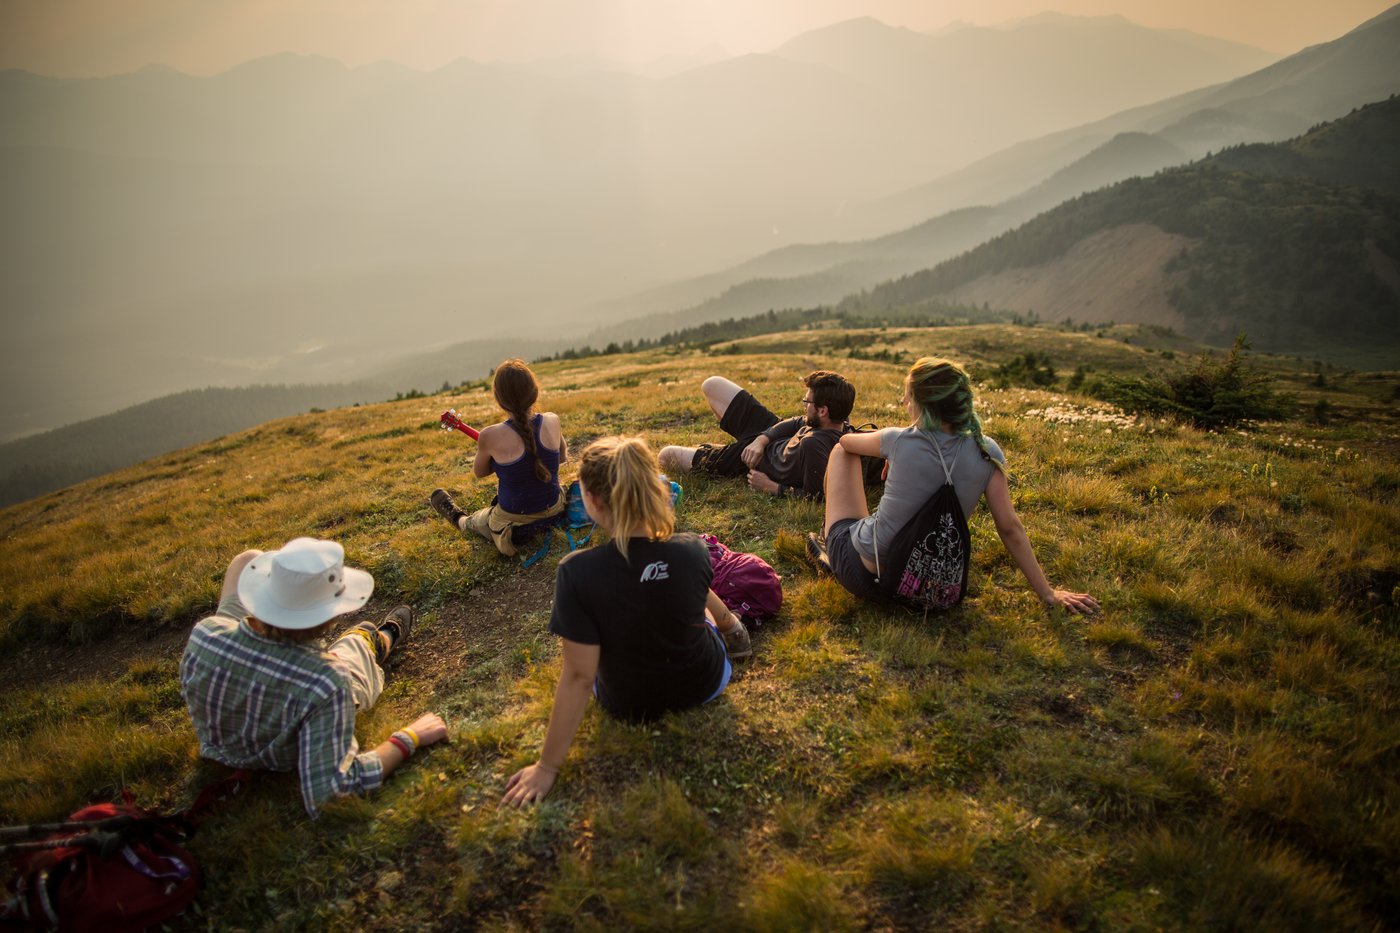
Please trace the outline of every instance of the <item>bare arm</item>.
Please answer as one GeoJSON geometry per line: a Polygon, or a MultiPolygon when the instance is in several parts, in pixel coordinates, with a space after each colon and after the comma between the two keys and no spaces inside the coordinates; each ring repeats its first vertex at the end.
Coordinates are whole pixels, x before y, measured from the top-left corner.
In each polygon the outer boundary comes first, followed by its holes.
{"type": "Polygon", "coordinates": [[[1002,542],[1041,601],[1049,608],[1062,607],[1071,612],[1088,614],[1098,610],[1099,606],[1097,600],[1085,593],[1076,593],[1051,587],[1033,551],[1027,533],[1013,506],[1005,473],[998,470],[993,473],[985,492],[986,499],[1002,542]]]}
{"type": "Polygon", "coordinates": [[[545,444],[549,445],[549,438],[557,432],[559,437],[558,444],[554,448],[558,452],[561,463],[567,461],[568,457],[567,441],[562,432],[562,427],[558,414],[551,412],[543,412],[542,416],[543,420],[541,434],[541,438],[545,444]]]}
{"type": "Polygon", "coordinates": [[[744,464],[752,469],[759,463],[771,439],[761,433],[741,453],[741,460],[744,464]]]}
{"type": "Polygon", "coordinates": [[[473,475],[477,478],[484,478],[495,470],[492,456],[494,444],[500,425],[492,425],[482,430],[478,438],[477,451],[472,466],[473,475]]]}
{"type": "Polygon", "coordinates": [[[600,650],[598,645],[585,645],[562,639],[563,664],[547,731],[539,761],[517,772],[508,781],[502,803],[517,806],[541,801],[552,787],[583,717],[597,672],[600,650]]]}
{"type": "MultiPolygon", "coordinates": [[[[417,736],[418,748],[422,748],[446,738],[446,725],[438,715],[429,713],[420,717],[407,727],[406,731],[410,731],[417,736]]],[[[385,741],[374,749],[381,761],[384,776],[387,776],[406,760],[402,752],[393,741],[385,741]]]]}
{"type": "Polygon", "coordinates": [[[719,631],[729,633],[740,620],[728,608],[720,597],[712,590],[707,590],[706,611],[710,618],[714,620],[719,631]]]}
{"type": "Polygon", "coordinates": [[[881,432],[849,432],[840,437],[839,442],[843,449],[849,453],[865,456],[881,457],[881,432]]]}

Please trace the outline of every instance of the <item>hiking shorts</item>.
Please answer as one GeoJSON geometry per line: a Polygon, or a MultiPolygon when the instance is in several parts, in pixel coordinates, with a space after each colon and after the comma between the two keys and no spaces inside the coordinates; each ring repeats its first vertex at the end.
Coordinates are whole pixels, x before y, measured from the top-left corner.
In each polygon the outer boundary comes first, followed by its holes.
{"type": "Polygon", "coordinates": [[[832,525],[827,537],[826,548],[833,575],[849,592],[861,599],[879,601],[884,599],[874,574],[868,570],[852,542],[852,530],[858,519],[841,519],[832,525]]]}
{"type": "Polygon", "coordinates": [[[692,470],[728,477],[746,476],[750,469],[742,462],[741,453],[761,434],[780,420],[746,390],[741,390],[730,403],[719,423],[721,429],[735,438],[734,442],[725,445],[705,444],[698,447],[692,461],[692,470]]]}

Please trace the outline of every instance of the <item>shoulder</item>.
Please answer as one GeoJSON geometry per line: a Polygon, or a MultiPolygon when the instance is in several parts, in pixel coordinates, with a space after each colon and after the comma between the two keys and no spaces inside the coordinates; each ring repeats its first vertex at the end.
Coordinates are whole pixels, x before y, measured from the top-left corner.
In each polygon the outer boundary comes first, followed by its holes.
{"type": "Polygon", "coordinates": [[[664,544],[670,551],[672,555],[671,559],[683,559],[708,568],[711,564],[710,549],[704,540],[694,533],[679,533],[673,535],[664,544]]]}
{"type": "Polygon", "coordinates": [[[828,428],[814,428],[803,423],[798,430],[799,443],[805,447],[809,446],[830,448],[838,443],[844,432],[844,427],[828,428]]]}
{"type": "Polygon", "coordinates": [[[227,615],[216,614],[205,618],[199,622],[192,628],[189,641],[195,643],[211,640],[231,637],[239,630],[240,621],[227,615]]]}
{"type": "Polygon", "coordinates": [[[685,551],[702,552],[708,556],[709,550],[708,545],[698,534],[689,532],[680,532],[672,535],[662,545],[685,551]]]}
{"type": "Polygon", "coordinates": [[[569,577],[578,578],[599,572],[609,560],[609,552],[616,553],[616,549],[610,543],[574,551],[561,558],[556,568],[556,580],[562,580],[569,577]]]}
{"type": "Polygon", "coordinates": [[[983,439],[987,453],[995,460],[1005,466],[1006,460],[1004,452],[997,442],[993,439],[984,435],[983,439]]]}
{"type": "Polygon", "coordinates": [[[508,433],[513,433],[513,429],[505,422],[500,422],[482,428],[479,433],[479,442],[486,442],[500,437],[508,433]]]}

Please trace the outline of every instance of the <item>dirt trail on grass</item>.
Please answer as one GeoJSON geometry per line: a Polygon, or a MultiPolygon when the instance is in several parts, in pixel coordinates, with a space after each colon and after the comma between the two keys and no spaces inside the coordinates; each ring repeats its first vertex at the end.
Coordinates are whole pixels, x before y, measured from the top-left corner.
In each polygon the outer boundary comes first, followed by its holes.
{"type": "MultiPolygon", "coordinates": [[[[435,691],[459,674],[466,659],[476,662],[514,650],[519,641],[518,619],[523,615],[549,609],[553,595],[553,573],[544,565],[485,583],[438,608],[431,626],[420,626],[400,657],[390,662],[391,675],[422,680],[435,691]]],[[[0,656],[0,693],[93,680],[116,680],[134,664],[179,660],[196,617],[180,623],[151,624],[129,623],[101,639],[86,645],[26,643],[0,656]]],[[[398,603],[378,598],[361,611],[344,619],[344,628],[362,619],[379,619],[398,603]]]]}

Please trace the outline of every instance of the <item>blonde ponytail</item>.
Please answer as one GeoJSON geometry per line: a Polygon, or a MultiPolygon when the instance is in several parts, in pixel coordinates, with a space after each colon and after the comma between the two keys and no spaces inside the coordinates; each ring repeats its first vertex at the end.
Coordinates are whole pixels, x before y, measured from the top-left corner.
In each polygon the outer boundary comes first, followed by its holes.
{"type": "Polygon", "coordinates": [[[674,517],[669,492],[659,477],[659,466],[655,455],[645,441],[638,437],[615,437],[600,438],[585,448],[580,459],[579,479],[582,485],[608,508],[612,515],[613,541],[626,560],[628,537],[641,536],[653,541],[666,541],[674,531],[674,517]]]}

